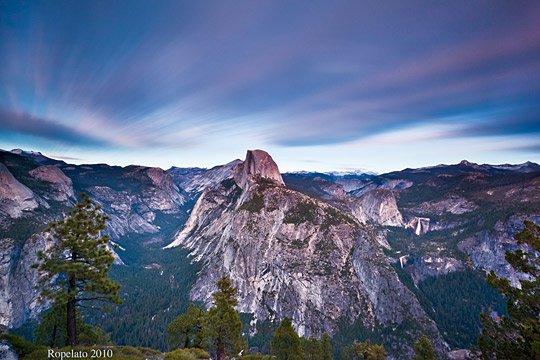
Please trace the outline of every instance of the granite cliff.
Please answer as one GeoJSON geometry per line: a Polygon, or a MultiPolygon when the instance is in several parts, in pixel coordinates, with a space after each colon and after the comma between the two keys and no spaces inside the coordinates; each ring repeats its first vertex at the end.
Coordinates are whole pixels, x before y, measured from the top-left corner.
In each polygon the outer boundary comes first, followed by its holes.
{"type": "MultiPolygon", "coordinates": [[[[359,320],[368,330],[378,327],[397,327],[407,319],[415,319],[419,328],[409,330],[412,339],[422,332],[431,335],[441,351],[445,346],[435,324],[426,314],[415,297],[400,281],[385,257],[372,228],[359,222],[352,216],[330,205],[285,187],[277,166],[268,154],[257,150],[248,152],[245,161],[237,166],[233,177],[224,180],[217,186],[202,193],[183,229],[167,248],[182,246],[191,250],[194,261],[203,263],[203,268],[190,294],[192,300],[210,304],[215,282],[222,275],[230,276],[239,291],[239,311],[254,314],[255,321],[280,320],[289,316],[300,335],[319,336],[324,332],[335,333],[341,320],[351,324],[359,320]]],[[[399,351],[410,353],[410,344],[402,343],[399,351]]]]}

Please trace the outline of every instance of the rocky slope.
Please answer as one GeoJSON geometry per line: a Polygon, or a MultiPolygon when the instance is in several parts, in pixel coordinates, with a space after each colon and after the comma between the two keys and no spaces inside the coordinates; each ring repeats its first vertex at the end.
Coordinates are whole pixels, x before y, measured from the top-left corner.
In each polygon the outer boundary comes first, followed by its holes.
{"type": "Polygon", "coordinates": [[[125,264],[121,257],[128,251],[134,252],[139,245],[137,236],[151,235],[153,241],[164,241],[162,228],[177,224],[186,218],[186,196],[173,181],[171,175],[161,169],[136,166],[121,168],[102,164],[75,166],[51,159],[37,153],[16,150],[12,152],[0,151],[0,248],[2,280],[0,284],[0,324],[15,328],[38,314],[46,306],[37,302],[38,292],[35,288],[38,275],[30,266],[36,262],[36,253],[48,246],[43,231],[46,224],[60,216],[75,202],[75,193],[83,191],[89,193],[94,200],[101,204],[110,218],[107,224],[107,230],[113,240],[121,245],[120,250],[113,250],[116,264],[125,264]]]}
{"type": "Polygon", "coordinates": [[[36,209],[39,205],[36,195],[27,187],[19,182],[15,178],[4,164],[0,163],[0,217],[6,217],[17,218],[22,216],[23,212],[27,212],[36,209]]]}
{"type": "Polygon", "coordinates": [[[210,169],[196,168],[182,168],[172,167],[167,171],[172,177],[174,181],[178,186],[189,194],[196,196],[207,188],[215,187],[218,184],[225,179],[230,177],[234,172],[238,164],[241,163],[241,160],[236,160],[224,165],[214,167],[210,169]]]}
{"type": "MultiPolygon", "coordinates": [[[[234,177],[223,181],[218,187],[204,191],[198,200],[184,228],[167,248],[181,246],[191,249],[195,261],[203,262],[203,269],[190,294],[192,300],[210,303],[216,280],[223,275],[230,276],[239,290],[239,311],[255,314],[256,321],[277,320],[289,317],[300,334],[319,336],[324,332],[335,333],[340,321],[352,322],[361,321],[366,328],[399,326],[405,319],[415,319],[419,329],[410,329],[411,338],[421,332],[431,334],[440,349],[445,348],[435,324],[429,319],[414,296],[400,281],[388,263],[371,229],[358,223],[354,218],[327,204],[285,187],[277,166],[268,154],[258,150],[248,152],[245,161],[237,166],[234,177]]],[[[401,342],[403,353],[410,352],[410,346],[401,342]]]]}
{"type": "Polygon", "coordinates": [[[40,181],[41,181],[51,184],[51,191],[45,195],[45,199],[50,199],[56,201],[66,201],[75,200],[75,195],[72,181],[58,167],[51,165],[42,165],[30,171],[29,175],[40,181]]]}
{"type": "Polygon", "coordinates": [[[22,246],[18,246],[17,241],[9,238],[0,239],[0,272],[1,276],[0,287],[0,324],[9,327],[16,327],[21,325],[27,320],[40,312],[47,307],[47,303],[42,303],[38,300],[39,294],[35,288],[40,276],[31,266],[37,262],[37,252],[46,250],[52,244],[46,238],[46,234],[40,233],[31,236],[22,246]]]}
{"type": "Polygon", "coordinates": [[[353,215],[359,221],[376,225],[410,229],[418,238],[410,238],[406,232],[399,232],[399,238],[389,238],[397,260],[403,256],[417,260],[415,267],[405,266],[416,280],[439,274],[460,269],[465,255],[472,256],[474,268],[489,271],[493,270],[500,275],[506,276],[515,283],[520,275],[513,272],[504,259],[504,251],[516,246],[513,237],[523,219],[540,214],[540,165],[529,162],[517,165],[480,165],[465,161],[455,165],[442,165],[418,169],[411,169],[375,176],[362,175],[355,178],[350,174],[346,179],[311,173],[285,175],[286,182],[295,189],[325,201],[353,215]],[[423,256],[438,259],[437,266],[433,264],[419,265],[423,256]],[[511,216],[517,216],[520,221],[514,221],[511,216]],[[497,230],[505,227],[508,231],[497,230]]]}
{"type": "MultiPolygon", "coordinates": [[[[43,307],[37,303],[36,274],[30,267],[37,251],[47,246],[42,232],[44,225],[67,210],[75,200],[74,195],[84,190],[101,204],[111,219],[107,227],[113,241],[119,244],[117,264],[124,259],[129,269],[137,255],[143,257],[146,264],[160,264],[159,249],[171,240],[169,234],[178,232],[170,246],[187,247],[202,269],[191,291],[191,298],[208,303],[216,278],[222,274],[230,275],[240,290],[239,310],[253,313],[257,322],[289,316],[302,335],[347,332],[352,323],[380,335],[389,344],[391,352],[407,358],[413,338],[426,331],[435,340],[440,351],[446,348],[437,328],[427,314],[434,315],[430,306],[419,302],[418,289],[426,279],[444,278],[445,274],[473,269],[485,272],[492,270],[516,283],[523,275],[513,271],[504,260],[504,250],[518,248],[513,238],[525,218],[540,223],[540,166],[533,163],[514,165],[479,165],[464,161],[459,164],[405,170],[381,175],[304,173],[282,174],[269,155],[260,150],[248,152],[245,162],[238,160],[210,169],[172,168],[167,171],[142,166],[72,165],[48,158],[38,153],[16,150],[12,152],[0,151],[0,322],[11,328],[36,315],[43,307]],[[150,248],[155,250],[151,259],[144,253],[150,248]]],[[[190,259],[178,258],[181,263],[190,259]]]]}

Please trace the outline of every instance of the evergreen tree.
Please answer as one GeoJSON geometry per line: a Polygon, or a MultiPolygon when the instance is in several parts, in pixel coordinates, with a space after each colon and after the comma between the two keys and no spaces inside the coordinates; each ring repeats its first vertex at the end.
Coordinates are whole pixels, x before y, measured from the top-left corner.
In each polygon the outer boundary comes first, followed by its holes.
{"type": "Polygon", "coordinates": [[[330,337],[327,332],[324,332],[321,338],[322,358],[322,360],[333,360],[332,346],[331,343],[330,337]]]}
{"type": "Polygon", "coordinates": [[[232,356],[238,354],[243,346],[241,334],[242,330],[242,324],[238,313],[234,308],[237,303],[236,295],[237,289],[233,287],[230,278],[223,277],[216,282],[218,289],[213,295],[213,307],[207,312],[206,321],[206,335],[211,347],[215,349],[217,360],[223,360],[228,356],[232,356]]]}
{"type": "Polygon", "coordinates": [[[431,342],[427,336],[423,335],[414,343],[414,348],[415,354],[412,359],[415,360],[438,360],[435,353],[431,342]]]}
{"type": "Polygon", "coordinates": [[[376,344],[372,344],[368,341],[366,342],[354,342],[352,346],[353,353],[353,357],[359,360],[384,360],[386,356],[386,352],[383,345],[376,344]]]}
{"type": "Polygon", "coordinates": [[[304,360],[323,360],[323,353],[321,343],[313,336],[308,339],[301,337],[301,345],[304,356],[304,360]]]}
{"type": "Polygon", "coordinates": [[[339,356],[339,360],[352,360],[354,356],[354,352],[352,346],[343,346],[340,351],[339,356]]]}
{"type": "Polygon", "coordinates": [[[275,356],[277,360],[302,360],[304,356],[301,345],[300,339],[293,327],[289,318],[285,318],[275,332],[271,341],[271,354],[275,356]]]}
{"type": "Polygon", "coordinates": [[[43,275],[40,282],[42,298],[53,300],[54,306],[66,306],[66,345],[73,346],[78,344],[77,333],[77,308],[81,303],[89,301],[99,301],[121,303],[118,293],[119,285],[108,277],[109,269],[115,259],[107,247],[109,236],[100,234],[105,228],[105,223],[108,217],[102,213],[100,206],[93,204],[90,198],[85,194],[81,194],[81,199],[69,213],[62,219],[56,222],[51,222],[48,227],[49,239],[53,244],[47,251],[38,253],[38,263],[34,265],[43,275]]]}
{"type": "Polygon", "coordinates": [[[205,313],[203,309],[192,304],[190,304],[186,312],[177,317],[174,321],[169,324],[167,330],[169,337],[169,346],[172,348],[189,348],[193,347],[198,348],[202,348],[204,339],[204,321],[205,313]]]}
{"type": "MultiPolygon", "coordinates": [[[[66,327],[67,315],[65,306],[54,306],[41,317],[40,325],[36,328],[34,335],[35,335],[36,343],[53,348],[57,348],[65,346],[67,337],[66,327]]],[[[92,326],[84,323],[81,314],[77,309],[76,316],[76,323],[79,330],[78,339],[80,344],[91,346],[94,345],[107,345],[111,343],[109,335],[103,332],[101,328],[92,326]]]]}
{"type": "Polygon", "coordinates": [[[482,333],[478,342],[479,348],[481,352],[480,356],[484,359],[540,359],[540,258],[538,254],[540,250],[540,226],[525,220],[523,230],[516,234],[515,238],[519,244],[526,245],[531,248],[533,252],[526,252],[519,250],[506,252],[506,260],[517,271],[530,275],[530,280],[520,280],[521,288],[512,287],[507,278],[498,278],[492,271],[488,276],[487,282],[507,298],[507,306],[508,316],[504,316],[500,319],[493,319],[490,315],[482,314],[481,318],[483,325],[482,333]]]}

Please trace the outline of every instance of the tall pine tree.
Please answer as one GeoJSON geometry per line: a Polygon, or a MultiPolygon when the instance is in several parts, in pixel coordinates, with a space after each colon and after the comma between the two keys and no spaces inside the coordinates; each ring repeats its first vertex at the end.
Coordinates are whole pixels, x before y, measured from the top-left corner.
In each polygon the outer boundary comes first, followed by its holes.
{"type": "Polygon", "coordinates": [[[414,348],[415,354],[411,360],[437,360],[437,358],[431,342],[427,336],[423,335],[414,343],[414,348]]]}
{"type": "Polygon", "coordinates": [[[300,339],[293,327],[289,318],[285,318],[275,332],[271,341],[271,353],[275,356],[277,360],[302,360],[304,356],[300,339]]]}
{"type": "MultiPolygon", "coordinates": [[[[34,333],[36,343],[53,348],[59,348],[65,346],[67,337],[66,328],[66,306],[55,306],[41,316],[41,320],[39,325],[36,329],[34,333]]],[[[97,345],[108,345],[111,343],[109,335],[103,332],[101,328],[92,326],[84,323],[80,311],[76,311],[76,323],[78,334],[77,338],[79,344],[88,346],[97,345]]]]}
{"type": "Polygon", "coordinates": [[[210,343],[211,347],[215,349],[217,360],[223,360],[229,356],[233,356],[237,354],[241,351],[243,344],[241,335],[242,329],[242,325],[239,314],[234,308],[237,304],[236,294],[238,290],[233,287],[230,279],[226,277],[222,277],[216,283],[218,290],[213,295],[213,307],[208,310],[206,318],[206,337],[210,343]]]}
{"type": "Polygon", "coordinates": [[[50,223],[48,227],[49,239],[53,244],[47,251],[38,253],[38,263],[34,265],[43,275],[40,284],[42,298],[52,300],[55,306],[66,306],[66,345],[75,347],[78,343],[77,309],[83,302],[94,301],[121,303],[118,293],[119,285],[109,278],[108,272],[114,260],[111,250],[107,246],[109,239],[108,235],[102,235],[108,217],[103,214],[100,206],[93,203],[88,195],[81,194],[81,199],[69,213],[61,220],[50,223]]]}
{"type": "Polygon", "coordinates": [[[301,344],[304,355],[304,360],[323,360],[323,355],[321,343],[313,336],[308,339],[303,337],[301,339],[301,344]]]}
{"type": "Polygon", "coordinates": [[[321,338],[321,344],[322,350],[323,360],[333,360],[332,346],[331,343],[330,337],[327,332],[324,332],[321,338]]]}
{"type": "Polygon", "coordinates": [[[169,345],[172,349],[177,348],[189,348],[193,347],[198,348],[202,348],[204,339],[204,329],[205,313],[203,309],[192,304],[189,304],[187,311],[179,316],[168,325],[167,330],[169,337],[169,345]]]}

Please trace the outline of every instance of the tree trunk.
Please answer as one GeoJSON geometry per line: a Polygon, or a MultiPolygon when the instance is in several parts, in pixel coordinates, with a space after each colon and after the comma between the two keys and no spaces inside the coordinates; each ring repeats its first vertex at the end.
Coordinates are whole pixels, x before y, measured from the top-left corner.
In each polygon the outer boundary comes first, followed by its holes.
{"type": "Polygon", "coordinates": [[[189,348],[189,339],[190,341],[189,335],[189,331],[186,331],[185,333],[185,337],[184,348],[189,348]]]}
{"type": "Polygon", "coordinates": [[[53,327],[53,330],[50,342],[49,347],[52,348],[55,346],[57,330],[56,320],[55,323],[53,327]]]}
{"type": "Polygon", "coordinates": [[[226,356],[223,342],[220,340],[217,341],[216,352],[216,360],[225,360],[226,358],[226,356]]]}
{"type": "Polygon", "coordinates": [[[75,297],[76,283],[74,275],[70,275],[68,286],[68,291],[67,314],[67,346],[72,346],[72,347],[77,345],[76,322],[76,310],[75,297]]]}

